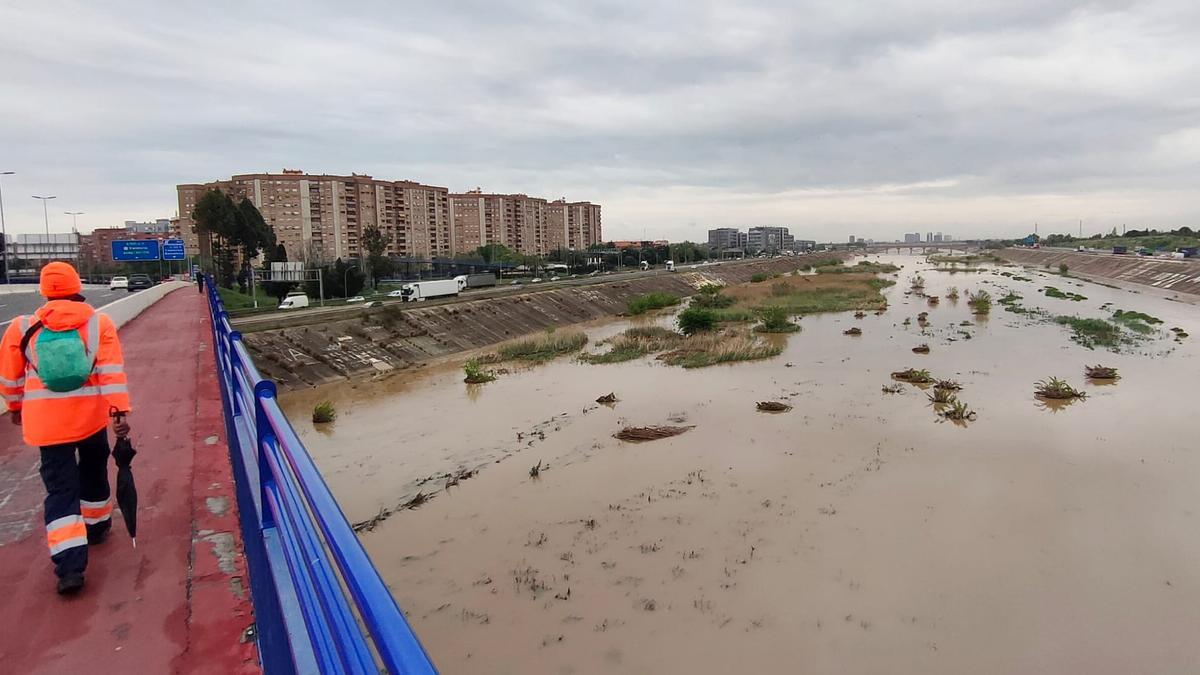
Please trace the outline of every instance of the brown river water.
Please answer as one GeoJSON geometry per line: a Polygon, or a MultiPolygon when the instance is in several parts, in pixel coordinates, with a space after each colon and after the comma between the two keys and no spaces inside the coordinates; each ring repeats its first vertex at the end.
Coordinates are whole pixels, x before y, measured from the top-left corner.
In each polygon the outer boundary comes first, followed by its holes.
{"type": "MultiPolygon", "coordinates": [[[[886,314],[856,319],[849,313],[805,316],[778,358],[693,370],[665,366],[651,357],[616,365],[587,365],[568,358],[515,370],[486,385],[464,385],[460,359],[378,382],[345,383],[286,394],[285,407],[352,522],[364,520],[421,492],[437,494],[417,509],[399,510],[360,536],[434,660],[444,673],[1200,673],[1200,396],[1200,353],[1193,337],[1175,341],[1166,332],[1118,354],[1074,344],[1066,328],[1007,312],[999,305],[983,320],[943,296],[945,287],[986,288],[996,300],[1010,288],[1024,295],[1022,305],[1082,316],[1107,316],[1100,306],[1145,312],[1200,337],[1200,308],[1149,295],[1012,267],[1034,281],[1017,281],[989,272],[947,275],[915,256],[883,256],[902,266],[886,314]],[[882,393],[890,372],[910,366],[959,381],[977,419],[962,426],[940,420],[922,390],[907,384],[899,395],[882,393]],[[1050,408],[1033,397],[1034,382],[1054,374],[1087,391],[1088,399],[1050,408]],[[695,424],[681,436],[636,445],[612,438],[623,425],[695,424]],[[312,404],[324,398],[336,403],[340,418],[320,431],[307,421],[312,404]],[[1108,386],[1086,382],[1081,369],[1096,362],[1118,367],[1123,378],[1108,386]],[[926,293],[944,297],[936,308],[905,292],[917,270],[926,278],[926,293]],[[1047,285],[1088,296],[1080,302],[1043,297],[1037,289],[1047,285]],[[792,411],[771,415],[754,410],[759,400],[786,401],[792,411]],[[478,474],[444,490],[446,472],[478,467],[478,474]],[[611,391],[620,401],[610,407],[593,401],[611,391]],[[920,311],[930,312],[925,335],[914,321],[920,311]],[[861,326],[862,337],[843,336],[850,326],[861,326]],[[925,341],[931,354],[910,352],[925,341]],[[548,466],[531,479],[530,466],[548,466]]],[[[627,319],[584,326],[594,342],[627,328],[627,319]]]]}

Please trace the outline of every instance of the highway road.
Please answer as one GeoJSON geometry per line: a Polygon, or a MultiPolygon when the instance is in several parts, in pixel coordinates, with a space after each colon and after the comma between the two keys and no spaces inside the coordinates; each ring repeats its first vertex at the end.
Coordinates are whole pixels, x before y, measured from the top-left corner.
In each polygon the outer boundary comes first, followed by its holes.
{"type": "MultiPolygon", "coordinates": [[[[0,293],[0,325],[6,325],[19,315],[30,314],[44,303],[45,299],[38,293],[35,285],[29,285],[28,290],[21,290],[8,293],[0,293]]],[[[97,308],[129,295],[127,291],[123,289],[111,291],[101,286],[85,286],[83,293],[89,304],[97,308]]]]}

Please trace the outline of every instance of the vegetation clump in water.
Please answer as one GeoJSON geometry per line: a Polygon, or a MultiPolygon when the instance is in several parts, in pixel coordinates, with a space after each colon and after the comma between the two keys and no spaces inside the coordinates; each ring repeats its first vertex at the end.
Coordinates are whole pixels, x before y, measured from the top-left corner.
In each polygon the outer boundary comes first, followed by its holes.
{"type": "Polygon", "coordinates": [[[927,256],[926,261],[934,263],[960,263],[966,265],[983,262],[1003,262],[1000,258],[992,254],[985,254],[952,255],[948,254],[936,254],[927,256]]]}
{"type": "Polygon", "coordinates": [[[1113,321],[1122,325],[1134,332],[1143,335],[1147,335],[1154,332],[1153,326],[1159,324],[1163,323],[1162,320],[1144,313],[1133,311],[1126,311],[1118,309],[1113,313],[1112,318],[1113,321]]]}
{"type": "Polygon", "coordinates": [[[991,295],[985,290],[981,289],[975,292],[968,292],[968,304],[975,315],[985,315],[989,314],[991,306],[991,295]]]}
{"type": "Polygon", "coordinates": [[[320,402],[314,406],[312,413],[312,422],[320,424],[333,422],[337,416],[336,408],[331,401],[327,400],[320,402]]]}
{"type": "Polygon", "coordinates": [[[677,436],[693,428],[692,426],[650,426],[648,427],[626,427],[613,436],[627,442],[642,442],[677,436]]]}
{"type": "Polygon", "coordinates": [[[959,298],[959,292],[957,287],[952,286],[947,289],[946,294],[947,299],[954,301],[957,301],[959,298]]]}
{"type": "Polygon", "coordinates": [[[1051,377],[1046,380],[1041,380],[1035,383],[1035,395],[1041,398],[1047,399],[1062,400],[1080,398],[1086,398],[1086,393],[1074,388],[1065,381],[1055,377],[1051,377]]]}
{"type": "Polygon", "coordinates": [[[1087,300],[1087,297],[1082,295],[1071,292],[1064,292],[1052,286],[1048,286],[1044,288],[1044,294],[1048,297],[1060,299],[1065,299],[1075,301],[1080,301],[1087,300]]]}
{"type": "Polygon", "coordinates": [[[962,422],[974,420],[977,416],[976,412],[969,409],[968,404],[953,397],[939,413],[943,417],[953,421],[962,422]]]}
{"type": "Polygon", "coordinates": [[[501,360],[520,360],[538,362],[550,360],[561,355],[577,351],[586,345],[588,339],[586,334],[581,331],[570,331],[564,332],[550,331],[543,336],[521,340],[513,343],[501,346],[497,352],[501,360]]]}
{"type": "Polygon", "coordinates": [[[654,292],[638,296],[630,300],[627,305],[627,313],[631,315],[639,315],[652,310],[659,309],[680,304],[680,298],[674,294],[661,292],[654,292]]]}
{"type": "Polygon", "coordinates": [[[943,389],[949,391],[958,391],[962,389],[962,385],[956,381],[947,379],[937,380],[935,387],[937,389],[943,389]]]}
{"type": "Polygon", "coordinates": [[[955,394],[950,390],[935,387],[932,393],[926,395],[932,403],[939,404],[946,404],[955,400],[955,394]]]}
{"type": "Polygon", "coordinates": [[[857,336],[862,335],[862,330],[857,327],[853,327],[843,331],[843,335],[853,336],[857,336]]]}
{"type": "Polygon", "coordinates": [[[822,274],[839,273],[894,273],[900,270],[898,266],[888,263],[882,263],[867,261],[860,261],[855,266],[833,265],[828,265],[818,268],[817,272],[822,274]]]}
{"type": "Polygon", "coordinates": [[[899,381],[916,384],[926,384],[934,381],[928,370],[908,368],[904,370],[891,373],[891,377],[899,381]]]}
{"type": "Polygon", "coordinates": [[[715,327],[717,315],[711,310],[698,307],[689,307],[679,314],[677,321],[681,331],[686,335],[692,335],[701,332],[711,331],[715,327]]]}
{"type": "Polygon", "coordinates": [[[481,384],[495,380],[496,376],[492,371],[485,369],[479,359],[470,359],[464,364],[463,368],[465,375],[464,382],[471,384],[481,384]]]}
{"type": "Polygon", "coordinates": [[[927,354],[930,352],[930,348],[928,344],[922,344],[912,348],[913,353],[923,354],[927,354]]]}
{"type": "Polygon", "coordinates": [[[1076,342],[1088,348],[1100,346],[1112,349],[1120,346],[1122,335],[1119,325],[1101,319],[1066,316],[1058,316],[1055,321],[1061,325],[1069,326],[1073,330],[1072,339],[1076,342]]]}

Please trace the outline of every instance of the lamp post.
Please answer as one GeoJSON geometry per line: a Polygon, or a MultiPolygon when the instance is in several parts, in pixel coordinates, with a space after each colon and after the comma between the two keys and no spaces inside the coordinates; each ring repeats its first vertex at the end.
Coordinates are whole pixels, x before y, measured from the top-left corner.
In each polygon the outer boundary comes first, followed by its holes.
{"type": "Polygon", "coordinates": [[[47,248],[46,259],[43,263],[43,267],[46,263],[51,262],[53,250],[51,245],[48,224],[48,216],[47,203],[48,201],[56,198],[56,196],[49,196],[45,197],[33,195],[33,198],[41,200],[44,208],[44,217],[46,237],[46,244],[47,248]]]}
{"type": "MultiPolygon", "coordinates": [[[[0,188],[0,234],[3,238],[3,262],[5,278],[5,283],[10,285],[10,276],[8,260],[9,260],[8,251],[8,244],[4,220],[2,190],[0,188]]],[[[16,172],[10,171],[2,171],[0,176],[8,175],[12,175],[16,172]]]]}

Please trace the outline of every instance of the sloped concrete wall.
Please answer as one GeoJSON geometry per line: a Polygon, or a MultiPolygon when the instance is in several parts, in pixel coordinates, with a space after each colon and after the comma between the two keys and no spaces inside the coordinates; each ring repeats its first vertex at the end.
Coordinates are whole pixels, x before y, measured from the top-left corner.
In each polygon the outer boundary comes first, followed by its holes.
{"type": "Polygon", "coordinates": [[[412,366],[455,353],[483,347],[545,330],[623,313],[630,299],[656,290],[686,297],[707,283],[732,284],[748,282],[756,274],[787,273],[827,256],[814,255],[771,259],[690,269],[674,274],[664,274],[607,283],[423,307],[395,304],[369,309],[353,318],[323,324],[248,333],[243,337],[261,371],[284,387],[311,385],[412,366]]]}
{"type": "Polygon", "coordinates": [[[1067,263],[1070,273],[1078,273],[1097,278],[1145,285],[1163,290],[1200,297],[1200,262],[1189,260],[1168,260],[1151,258],[1128,254],[1124,255],[1079,253],[1054,249],[1014,249],[1000,250],[999,255],[1011,262],[1042,267],[1047,265],[1056,269],[1060,264],[1067,263]]]}

